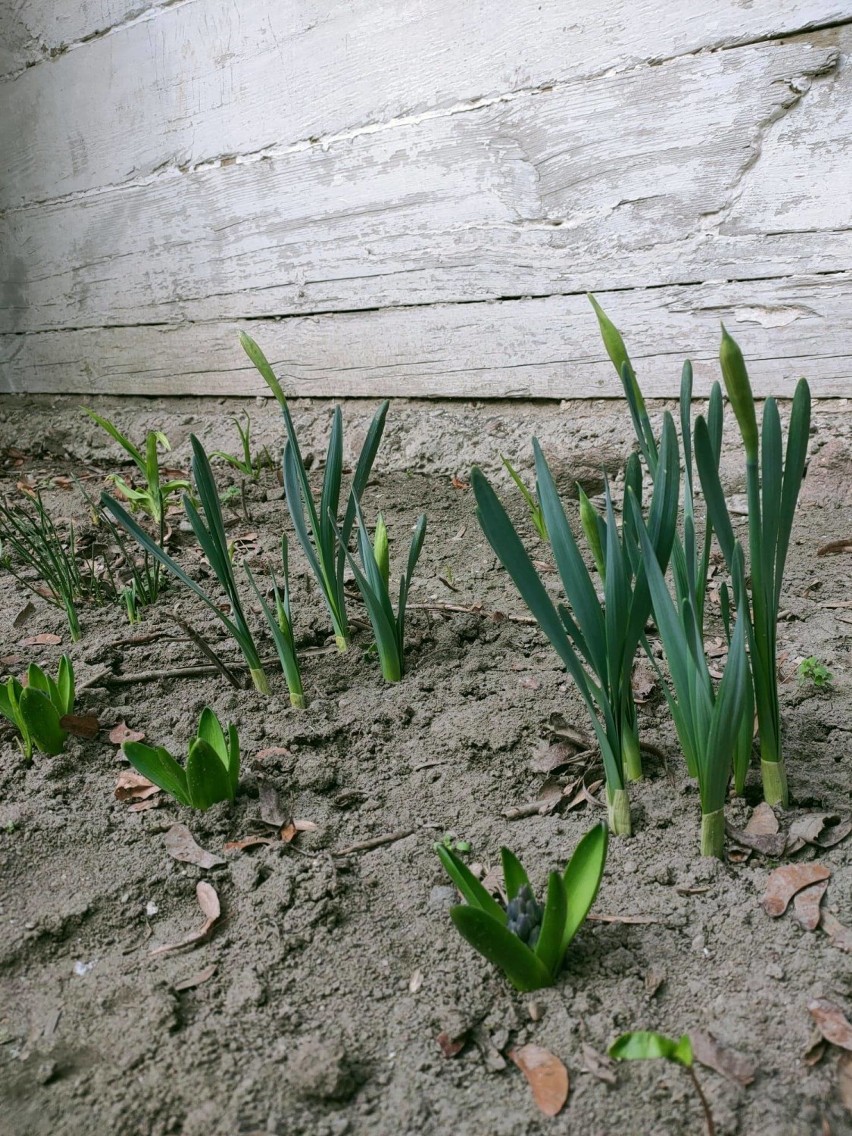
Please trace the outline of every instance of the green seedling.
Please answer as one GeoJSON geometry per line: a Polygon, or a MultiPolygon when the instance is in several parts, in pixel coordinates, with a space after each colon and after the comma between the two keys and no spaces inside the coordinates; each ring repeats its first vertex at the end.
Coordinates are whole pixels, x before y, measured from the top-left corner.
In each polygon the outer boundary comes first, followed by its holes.
{"type": "Polygon", "coordinates": [[[282,534],[281,547],[283,570],[283,582],[280,591],[273,575],[272,585],[274,604],[274,611],[262,594],[248,565],[245,565],[245,570],[262,610],[274,642],[281,666],[287,682],[291,703],[294,707],[303,708],[305,703],[300,667],[297,655],[292,621],[289,580],[288,545],[286,535],[282,534]]]}
{"type": "Polygon", "coordinates": [[[263,352],[250,336],[241,332],[240,340],[244,350],[278,401],[284,421],[287,439],[283,460],[284,485],[288,507],[297,537],[320,589],[331,619],[338,648],[343,652],[348,649],[350,639],[343,578],[347,549],[355,519],[355,503],[359,501],[369,478],[381,439],[389,403],[385,400],[375,414],[356,465],[348,504],[342,523],[337,528],[337,517],[341,494],[343,463],[343,428],[340,407],[335,408],[319,502],[313,498],[286,396],[263,352]]]}
{"type": "Polygon", "coordinates": [[[373,630],[383,677],[390,682],[400,681],[404,670],[404,654],[406,610],[412,577],[421,552],[426,530],[426,515],[421,515],[415,524],[405,571],[399,582],[397,609],[394,613],[389,584],[389,543],[386,527],[380,514],[376,527],[375,540],[371,543],[359,502],[354,500],[357,523],[357,539],[360,562],[346,549],[347,555],[373,630]]]}
{"type": "Polygon", "coordinates": [[[211,456],[219,458],[246,477],[256,482],[264,465],[271,466],[272,462],[269,454],[266,448],[252,456],[251,447],[251,419],[247,413],[245,428],[238,418],[232,420],[238,432],[242,451],[242,456],[231,454],[221,450],[213,451],[211,456]]]}
{"type": "Polygon", "coordinates": [[[532,522],[539,536],[543,541],[547,541],[548,537],[547,529],[540,503],[535,495],[526,485],[520,475],[505,456],[500,454],[501,461],[518,489],[527,505],[532,522]]]}
{"type": "Polygon", "coordinates": [[[148,514],[160,529],[160,544],[162,540],[166,501],[172,494],[190,489],[189,481],[178,479],[161,482],[158,446],[167,452],[171,449],[168,439],[162,431],[151,431],[147,433],[144,453],[110,421],[88,408],[83,408],[85,413],[108,433],[130,456],[140,471],[143,483],[141,488],[134,488],[118,475],[110,475],[109,478],[129,504],[132,511],[141,510],[148,514]]]}
{"type": "Polygon", "coordinates": [[[706,1136],[715,1136],[715,1127],[709,1103],[695,1075],[693,1050],[689,1035],[683,1035],[678,1041],[659,1033],[651,1031],[637,1031],[622,1035],[610,1046],[609,1055],[616,1060],[635,1060],[664,1059],[685,1069],[699,1098],[704,1113],[706,1136]]]}
{"type": "Polygon", "coordinates": [[[57,755],[63,751],[68,733],[62,725],[62,719],[73,712],[75,697],[75,682],[72,662],[66,654],[60,660],[57,676],[55,681],[36,664],[29,665],[24,686],[15,677],[9,677],[5,685],[0,685],[0,713],[17,728],[21,736],[18,742],[25,759],[30,762],[34,748],[48,755],[57,755]]]}
{"type": "Polygon", "coordinates": [[[457,834],[451,831],[446,831],[441,841],[441,846],[450,852],[465,856],[471,852],[471,844],[469,841],[457,838],[457,834]]]}
{"type": "MultiPolygon", "coordinates": [[[[551,473],[536,439],[534,443],[538,495],[562,585],[571,607],[555,606],[505,510],[482,472],[475,467],[471,475],[479,522],[487,538],[574,681],[586,705],[600,747],[606,776],[609,821],[612,832],[627,835],[632,830],[626,782],[642,776],[632,683],[632,664],[651,609],[650,593],[636,533],[629,514],[620,532],[607,486],[605,519],[593,511],[582,521],[605,585],[602,603],[565,514],[551,473]]],[[[678,481],[678,445],[671,415],[665,416],[659,469],[648,514],[648,532],[662,571],[667,566],[676,525],[678,481]]],[[[636,461],[628,466],[626,482],[639,497],[642,488],[636,461]]]]}
{"type": "Polygon", "coordinates": [[[689,595],[673,603],[657,561],[636,500],[631,494],[631,504],[648,575],[654,613],[667,659],[673,691],[657,667],[658,673],[688,766],[698,780],[702,816],[701,835],[701,855],[723,858],[725,829],[724,808],[732,768],[734,751],[744,714],[748,712],[750,681],[746,649],[747,625],[742,550],[737,546],[734,557],[735,588],[740,598],[736,627],[731,638],[726,666],[719,688],[715,690],[704,650],[698,615],[689,595]]]}
{"type": "MultiPolygon", "coordinates": [[[[764,799],[772,805],[788,806],[787,779],[782,747],[777,675],[777,625],[783,575],[798,497],[804,474],[810,425],[811,399],[807,381],[800,380],[795,390],[787,438],[786,455],[782,460],[782,434],[777,402],[771,397],[765,403],[759,436],[754,399],[745,362],[739,347],[723,326],[720,361],[727,392],[738,423],[746,458],[751,594],[749,648],[759,731],[764,799]]],[[[709,516],[730,572],[736,550],[733,529],[721,485],[709,425],[700,415],[696,422],[694,436],[696,462],[709,516]]]]}
{"type": "Polygon", "coordinates": [[[129,762],[140,774],[172,796],[180,803],[203,811],[221,801],[234,799],[238,786],[240,767],[240,753],[236,727],[229,723],[226,734],[215,713],[208,707],[204,707],[195,736],[190,742],[185,766],[181,766],[165,748],[148,746],[140,742],[127,741],[123,743],[123,751],[129,762]]]}
{"type": "MultiPolygon", "coordinates": [[[[687,359],[682,368],[679,404],[680,429],[684,457],[682,479],[683,519],[682,531],[676,531],[671,556],[676,602],[679,611],[687,600],[694,611],[703,652],[706,592],[712,545],[713,527],[709,513],[705,519],[701,540],[695,512],[696,473],[692,440],[692,418],[693,374],[691,362],[687,359]]],[[[649,474],[653,480],[658,470],[659,444],[651,426],[643,395],[621,334],[594,298],[588,296],[597,316],[603,344],[619,375],[631,415],[639,447],[649,474]]],[[[754,712],[753,686],[750,677],[746,693],[747,707],[743,714],[741,728],[734,745],[733,764],[736,793],[742,796],[751,756],[754,712]]],[[[718,473],[720,462],[723,430],[723,403],[721,385],[715,381],[711,390],[706,419],[712,460],[718,473]]],[[[730,646],[730,622],[726,610],[731,608],[727,587],[724,583],[721,590],[724,622],[730,646]]],[[[688,750],[686,756],[691,776],[699,776],[691,762],[692,755],[688,750]]]]}
{"type": "Polygon", "coordinates": [[[224,613],[216,600],[201,588],[114,499],[104,492],[101,498],[102,506],[137,540],[144,550],[157,560],[208,606],[222,623],[242,652],[255,688],[262,693],[269,693],[268,683],[254,639],[245,616],[235,578],[217,491],[208,458],[200,441],[192,434],[190,438],[193,453],[191,470],[204,518],[187,495],[183,497],[184,509],[196,538],[229,603],[230,615],[224,613]]]}
{"type": "Polygon", "coordinates": [[[501,970],[516,989],[527,992],[555,984],[571,942],[584,921],[596,897],[605,866],[608,841],[607,827],[599,823],[583,837],[563,872],[552,871],[549,875],[546,900],[543,908],[535,899],[527,873],[513,853],[504,847],[501,852],[507,903],[505,908],[489,893],[454,851],[441,844],[434,846],[441,862],[467,903],[452,907],[450,913],[453,923],[470,945],[501,970]]]}
{"type": "Polygon", "coordinates": [[[813,655],[802,660],[797,668],[797,674],[801,682],[811,682],[815,687],[822,688],[831,685],[833,681],[833,673],[813,655]]]}

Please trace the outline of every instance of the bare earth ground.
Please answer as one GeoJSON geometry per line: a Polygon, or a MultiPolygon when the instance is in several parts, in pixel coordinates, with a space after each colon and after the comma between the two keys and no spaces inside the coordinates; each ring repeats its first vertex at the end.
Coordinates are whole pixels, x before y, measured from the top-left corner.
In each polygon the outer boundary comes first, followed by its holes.
{"type": "MultiPolygon", "coordinates": [[[[666,756],[647,759],[647,779],[632,791],[636,837],[614,841],[595,912],[644,921],[587,923],[555,988],[518,996],[454,932],[446,909],[454,900],[431,846],[449,829],[472,844],[472,860],[490,867],[506,842],[530,865],[538,886],[602,813],[590,806],[508,821],[503,811],[535,800],[545,777],[534,770],[552,714],[587,732],[580,701],[537,628],[470,613],[412,612],[407,676],[396,686],[383,685],[364,630],[346,657],[325,649],[328,623],[294,549],[295,607],[305,666],[308,710],[291,710],[280,674],[271,698],[233,689],[217,678],[164,679],[83,690],[78,709],[100,715],[100,737],[24,767],[9,729],[0,732],[0,1131],[11,1136],[277,1134],[515,1136],[519,1133],[680,1134],[701,1132],[701,1115],[685,1075],[656,1062],[620,1067],[613,1086],[589,1073],[583,1047],[601,1051],[624,1029],[702,1030],[754,1060],[756,1078],[747,1088],[703,1068],[699,1070],[722,1135],[796,1136],[852,1133],[852,1116],[842,1103],[836,1047],[812,1065],[803,1060],[813,1034],[808,1000],[822,996],[852,1012],[852,960],[820,929],[805,933],[789,914],[772,921],[759,905],[774,860],[711,863],[698,858],[698,796],[684,769],[659,689],[640,708],[643,736],[666,756]],[[121,719],[180,754],[205,703],[238,725],[245,754],[238,801],[196,816],[173,804],[134,814],[112,791],[124,764],[106,734],[121,719]],[[319,826],[290,845],[260,845],[206,871],[172,859],[163,845],[166,828],[181,820],[210,852],[259,830],[261,782],[275,787],[284,812],[319,826]],[[556,1120],[541,1115],[506,1050],[527,1041],[542,1045],[563,1059],[572,1076],[569,1103],[556,1120]],[[151,955],[202,923],[194,891],[204,877],[222,899],[223,921],[196,950],[151,955]],[[347,845],[403,830],[412,834],[376,848],[338,855],[347,845]],[[442,1031],[467,1043],[449,1059],[435,1041],[442,1031]],[[212,976],[188,990],[177,985],[212,968],[212,976]]],[[[470,492],[453,485],[475,461],[496,473],[500,450],[528,469],[529,438],[538,433],[568,493],[575,479],[599,493],[602,468],[615,475],[633,442],[627,412],[619,404],[458,405],[396,403],[365,504],[370,517],[381,507],[398,550],[420,510],[429,512],[429,532],[412,599],[415,604],[458,603],[523,616],[523,607],[478,531],[470,492]]],[[[848,402],[817,407],[810,466],[788,566],[781,631],[783,713],[793,806],[782,827],[806,811],[850,814],[851,552],[817,557],[821,545],[852,535],[852,416],[848,402]],[[836,676],[829,691],[796,681],[796,663],[815,654],[836,676]]],[[[92,489],[123,464],[119,450],[79,412],[77,400],[6,399],[0,405],[3,492],[24,476],[44,485],[52,475],[93,472],[92,489]]],[[[100,672],[126,675],[202,662],[169,617],[174,606],[215,639],[219,631],[176,584],[133,630],[116,607],[84,611],[84,639],[70,648],[81,683],[100,672]],[[177,635],[132,645],[133,635],[177,635]]],[[[98,403],[137,439],[149,425],[165,428],[185,469],[190,430],[212,447],[235,448],[230,416],[249,406],[258,439],[278,453],[282,432],[274,403],[98,403]]],[[[4,573],[0,637],[6,671],[34,658],[53,666],[69,640],[63,617],[41,601],[23,627],[12,623],[30,597],[4,573]],[[20,639],[44,632],[60,633],[63,646],[24,647],[20,639]]],[[[257,534],[261,557],[274,565],[286,510],[274,473],[247,493],[248,521],[235,509],[233,535],[257,534]]],[[[817,856],[833,873],[822,907],[852,927],[852,837],[817,856]]],[[[296,422],[321,463],[331,407],[295,403],[296,422]]],[[[349,444],[362,438],[373,407],[355,402],[344,408],[349,444]]],[[[84,516],[74,490],[50,489],[45,500],[63,515],[84,516]]],[[[758,798],[756,772],[746,801],[731,802],[728,819],[742,827],[758,798]]],[[[728,492],[744,492],[738,460],[725,456],[728,492]]]]}

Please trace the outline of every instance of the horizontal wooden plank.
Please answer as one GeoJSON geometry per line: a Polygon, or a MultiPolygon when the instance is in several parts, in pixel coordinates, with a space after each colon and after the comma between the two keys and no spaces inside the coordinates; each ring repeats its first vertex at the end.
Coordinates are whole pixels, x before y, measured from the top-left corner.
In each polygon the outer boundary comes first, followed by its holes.
{"type": "Polygon", "coordinates": [[[848,20],[851,14],[845,0],[714,0],[667,6],[663,19],[659,0],[613,5],[607,0],[589,0],[575,16],[562,0],[486,0],[401,3],[396,0],[363,0],[357,5],[304,0],[295,5],[246,0],[234,5],[191,0],[161,7],[150,20],[128,24],[0,84],[0,151],[4,156],[0,210],[148,176],[169,167],[190,167],[228,155],[242,155],[367,128],[407,115],[452,111],[462,104],[589,77],[605,70],[848,20]]]}
{"type": "MultiPolygon", "coordinates": [[[[441,305],[252,322],[245,325],[266,350],[289,394],[309,396],[356,396],[562,398],[620,396],[620,385],[601,347],[593,314],[585,298],[576,296],[484,303],[441,305]]],[[[647,396],[666,397],[677,394],[682,360],[689,354],[695,364],[697,394],[704,394],[717,374],[718,322],[722,318],[741,343],[750,365],[756,394],[790,395],[799,376],[807,375],[817,396],[852,396],[852,273],[773,281],[658,288],[621,292],[600,298],[623,331],[647,396]]],[[[244,358],[237,339],[238,326],[226,321],[183,325],[101,329],[0,336],[0,391],[161,395],[192,394],[264,395],[266,388],[244,358]]]]}
{"type": "Polygon", "coordinates": [[[0,332],[287,315],[695,282],[711,279],[752,279],[844,270],[852,266],[852,225],[848,205],[849,162],[844,140],[852,135],[852,63],[839,64],[841,48],[852,52],[852,26],[831,46],[803,41],[688,57],[448,118],[428,119],[403,130],[362,136],[329,151],[314,148],[258,163],[229,166],[7,215],[0,223],[0,247],[5,248],[0,332]],[[676,113],[658,116],[659,106],[677,107],[676,113]]]}

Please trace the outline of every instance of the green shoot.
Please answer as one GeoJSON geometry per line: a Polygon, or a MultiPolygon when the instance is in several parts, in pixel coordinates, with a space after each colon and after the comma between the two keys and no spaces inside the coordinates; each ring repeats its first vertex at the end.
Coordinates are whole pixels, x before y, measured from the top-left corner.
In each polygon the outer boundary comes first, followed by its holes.
{"type": "Polygon", "coordinates": [[[441,842],[441,846],[450,852],[456,853],[460,855],[466,855],[470,853],[472,846],[470,842],[466,840],[458,838],[456,833],[452,831],[448,831],[444,833],[441,842]]]}
{"type": "Polygon", "coordinates": [[[376,527],[375,543],[371,543],[359,502],[353,498],[357,520],[357,539],[361,565],[347,549],[346,553],[358,587],[365,604],[373,631],[383,677],[390,682],[400,681],[404,670],[405,617],[410,586],[414,571],[421,552],[426,530],[426,515],[421,515],[415,524],[405,572],[400,579],[397,609],[394,613],[389,586],[389,549],[387,531],[381,516],[376,527]]]}
{"type": "Polygon", "coordinates": [[[291,704],[298,708],[304,708],[305,701],[293,630],[290,599],[289,578],[288,545],[286,535],[282,534],[281,545],[283,568],[283,583],[280,591],[273,575],[272,585],[274,601],[274,612],[270,607],[260,590],[248,565],[245,565],[245,570],[262,610],[276,647],[280,663],[288,685],[291,704]]]}
{"type": "Polygon", "coordinates": [[[440,860],[466,902],[451,909],[450,915],[455,926],[472,947],[501,970],[516,989],[527,992],[553,985],[556,981],[571,942],[584,921],[597,895],[606,862],[608,835],[606,827],[599,823],[583,837],[563,872],[549,873],[546,902],[543,908],[535,899],[527,873],[511,851],[504,847],[501,851],[507,900],[506,908],[493,898],[454,851],[443,843],[434,845],[440,860]]]}
{"type": "Polygon", "coordinates": [[[724,848],[724,808],[735,746],[748,705],[750,678],[746,653],[746,617],[742,550],[736,546],[734,561],[735,588],[740,598],[736,628],[730,640],[727,664],[719,689],[715,691],[704,651],[698,613],[689,595],[678,602],[672,602],[635,498],[631,496],[631,504],[648,575],[654,614],[668,662],[674,691],[660,678],[688,766],[698,780],[702,814],[701,855],[723,858],[724,848]]]}
{"type": "Polygon", "coordinates": [[[222,450],[213,451],[211,456],[219,458],[246,477],[256,482],[264,465],[271,466],[272,461],[266,448],[252,456],[251,447],[251,418],[246,414],[246,424],[244,428],[239,419],[232,419],[239,435],[242,452],[242,456],[230,454],[222,450]]]}
{"type": "MultiPolygon", "coordinates": [[[[810,424],[810,392],[806,380],[800,380],[795,391],[788,431],[786,457],[782,459],[782,431],[776,399],[766,399],[759,436],[752,390],[744,360],[738,345],[723,327],[720,361],[728,395],[738,421],[746,459],[751,590],[749,647],[759,730],[764,797],[768,804],[788,806],[787,775],[783,758],[777,676],[777,623],[784,569],[799,492],[804,475],[810,424]]],[[[699,415],[694,436],[696,461],[709,515],[728,567],[731,571],[735,546],[733,529],[721,485],[708,423],[699,415]]]]}
{"type": "Polygon", "coordinates": [[[68,732],[62,725],[62,719],[73,712],[75,697],[75,682],[72,662],[66,654],[60,660],[56,681],[47,675],[37,664],[31,664],[28,669],[25,686],[13,677],[9,677],[5,685],[0,685],[0,713],[17,728],[21,736],[18,742],[25,759],[30,762],[34,748],[48,755],[55,755],[63,752],[68,732]]]}
{"type": "Polygon", "coordinates": [[[355,469],[348,506],[342,524],[337,529],[337,516],[340,499],[343,467],[343,428],[340,407],[335,408],[320,499],[317,503],[313,497],[286,396],[262,350],[249,335],[241,332],[240,341],[245,351],[278,401],[284,420],[287,438],[283,461],[284,483],[288,507],[297,537],[320,589],[331,619],[338,648],[343,652],[349,647],[349,629],[343,580],[347,547],[355,520],[355,503],[359,501],[366,486],[383,433],[389,402],[383,402],[374,416],[355,469]]]}
{"type": "MultiPolygon", "coordinates": [[[[587,514],[584,524],[594,537],[593,546],[603,569],[604,598],[601,602],[566,517],[551,474],[538,443],[534,440],[538,493],[561,582],[572,609],[560,604],[557,610],[505,510],[482,472],[475,467],[471,475],[479,522],[487,538],[574,681],[588,709],[604,762],[610,829],[615,833],[630,834],[631,824],[626,781],[641,776],[635,705],[632,689],[632,662],[650,611],[650,593],[629,511],[620,533],[608,487],[606,493],[606,518],[587,514]]],[[[665,417],[659,469],[648,514],[648,529],[660,566],[664,571],[670,555],[676,521],[678,446],[671,415],[665,417]]],[[[641,478],[636,482],[637,463],[629,464],[626,482],[641,493],[641,478]]]]}
{"type": "Polygon", "coordinates": [[[547,541],[548,535],[543,513],[539,501],[533,492],[526,485],[520,475],[505,456],[500,454],[501,461],[527,504],[532,522],[539,536],[543,541],[547,541]]]}
{"type": "Polygon", "coordinates": [[[88,408],[83,408],[84,412],[110,435],[130,456],[140,471],[143,483],[141,488],[134,488],[116,474],[108,476],[133,511],[141,510],[148,514],[161,531],[161,545],[166,502],[169,496],[176,492],[190,490],[189,482],[180,479],[161,482],[158,445],[168,452],[171,448],[167,437],[163,432],[151,430],[146,435],[145,454],[110,421],[88,408]]]}
{"type": "Polygon", "coordinates": [[[198,439],[192,434],[190,439],[193,452],[192,475],[204,515],[204,519],[186,494],[183,498],[183,506],[197,540],[210,566],[229,602],[230,616],[222,611],[217,601],[201,588],[114,499],[104,492],[101,498],[102,505],[139,543],[142,547],[206,604],[222,623],[238,645],[245,659],[255,688],[262,693],[269,693],[269,687],[255,642],[245,616],[235,579],[217,491],[207,455],[198,439]]]}
{"type": "Polygon", "coordinates": [[[689,1036],[685,1034],[677,1041],[659,1033],[651,1031],[637,1031],[621,1035],[610,1047],[608,1055],[617,1060],[634,1060],[663,1059],[680,1066],[686,1070],[700,1101],[705,1118],[706,1136],[715,1136],[715,1127],[710,1106],[694,1072],[694,1058],[692,1046],[689,1036]]]}
{"type": "Polygon", "coordinates": [[[180,803],[203,811],[221,801],[234,799],[238,786],[240,766],[240,753],[236,727],[229,723],[226,734],[215,714],[209,707],[205,707],[201,715],[196,735],[190,742],[185,766],[181,766],[165,748],[148,746],[140,742],[123,742],[123,751],[129,762],[141,775],[173,796],[180,803]]]}
{"type": "Polygon", "coordinates": [[[802,660],[797,668],[797,676],[801,682],[811,682],[816,688],[823,688],[831,685],[834,677],[830,670],[813,655],[802,660]]]}

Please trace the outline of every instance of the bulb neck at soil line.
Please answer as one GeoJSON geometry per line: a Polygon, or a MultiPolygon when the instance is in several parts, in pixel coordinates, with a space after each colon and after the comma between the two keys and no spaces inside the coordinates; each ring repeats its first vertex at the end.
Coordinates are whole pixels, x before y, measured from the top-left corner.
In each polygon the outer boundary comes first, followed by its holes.
{"type": "Polygon", "coordinates": [[[303,694],[295,693],[290,693],[290,702],[293,707],[301,709],[305,708],[306,702],[303,694]]]}
{"type": "Polygon", "coordinates": [[[615,835],[631,836],[632,832],[629,797],[626,789],[617,789],[607,794],[607,808],[609,829],[615,835]]]}
{"type": "Polygon", "coordinates": [[[786,809],[788,805],[788,789],[786,771],[783,761],[771,761],[761,760],[761,769],[764,797],[765,802],[772,806],[778,805],[786,809]]]}
{"type": "Polygon", "coordinates": [[[346,636],[339,634],[335,634],[335,642],[340,653],[346,653],[349,647],[349,643],[346,636]]]}
{"type": "Polygon", "coordinates": [[[268,680],[264,671],[260,668],[250,668],[250,672],[251,680],[255,689],[262,694],[270,694],[270,689],[268,680]]]}
{"type": "Polygon", "coordinates": [[[723,858],[725,829],[724,809],[719,809],[713,812],[702,814],[700,847],[701,855],[707,857],[723,858]]]}

